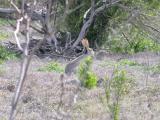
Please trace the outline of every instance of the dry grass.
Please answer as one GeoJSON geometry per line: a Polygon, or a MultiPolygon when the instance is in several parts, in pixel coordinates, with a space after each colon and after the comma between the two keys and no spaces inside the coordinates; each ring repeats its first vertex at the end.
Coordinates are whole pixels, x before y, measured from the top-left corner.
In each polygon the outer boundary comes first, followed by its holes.
{"type": "MultiPolygon", "coordinates": [[[[62,88],[62,83],[59,78],[61,73],[53,71],[37,71],[37,69],[42,68],[53,60],[47,59],[40,59],[34,56],[30,66],[28,74],[27,79],[24,86],[18,107],[18,112],[16,116],[16,120],[53,120],[57,118],[61,118],[63,120],[108,120],[113,119],[105,102],[105,91],[103,87],[89,90],[79,87],[78,84],[74,84],[77,79],[76,75],[64,77],[64,88],[62,88]],[[75,94],[78,94],[77,101],[75,104],[74,101],[75,94]]],[[[123,69],[127,70],[128,75],[134,78],[135,84],[133,88],[131,89],[129,94],[125,96],[121,104],[120,118],[123,120],[135,120],[136,117],[139,120],[159,120],[160,118],[160,80],[160,75],[157,71],[155,75],[151,70],[147,71],[145,69],[146,66],[152,67],[158,65],[160,61],[160,56],[153,53],[139,53],[132,56],[119,55],[111,54],[107,54],[100,56],[102,60],[94,60],[93,66],[93,70],[99,78],[103,78],[107,76],[111,77],[113,70],[113,66],[118,63],[123,69]]],[[[21,60],[11,60],[6,62],[0,66],[0,120],[6,120],[8,117],[11,105],[11,101],[15,90],[14,88],[19,77],[21,60]]],[[[9,38],[13,43],[14,39],[13,34],[10,34],[12,30],[8,27],[4,27],[2,32],[7,30],[9,34],[9,38]],[[12,35],[13,39],[10,37],[12,35]]],[[[60,64],[63,68],[66,64],[65,60],[59,60],[64,61],[60,64]]]]}
{"type": "MultiPolygon", "coordinates": [[[[69,77],[65,76],[64,81],[64,87],[62,90],[60,78],[60,73],[52,72],[40,72],[36,69],[46,65],[51,60],[45,59],[41,59],[34,57],[31,63],[25,86],[24,86],[20,101],[18,105],[18,111],[16,119],[25,120],[50,120],[55,119],[55,117],[65,120],[102,120],[111,119],[111,117],[106,106],[102,101],[105,97],[104,88],[97,88],[89,90],[82,88],[78,90],[78,94],[77,103],[74,104],[74,95],[77,94],[77,88],[78,88],[76,84],[72,84],[69,82],[78,78],[75,76],[71,76],[69,77]],[[60,99],[62,91],[64,89],[63,100],[60,99]]],[[[125,96],[121,104],[120,118],[124,120],[135,120],[136,117],[139,120],[158,120],[160,117],[159,112],[160,114],[160,90],[159,92],[160,84],[160,75],[155,75],[146,73],[143,69],[143,67],[129,66],[122,66],[125,68],[130,76],[134,77],[135,83],[134,87],[131,89],[129,94],[125,96]]],[[[2,65],[6,72],[4,72],[0,77],[0,120],[6,120],[8,116],[10,108],[11,100],[13,95],[13,91],[10,91],[7,86],[10,85],[16,86],[16,81],[19,76],[20,60],[16,60],[12,61],[9,61],[2,65]]],[[[111,56],[106,56],[102,61],[94,60],[94,64],[93,69],[100,78],[106,77],[106,73],[110,77],[114,67],[106,65],[102,67],[100,64],[106,61],[114,61],[116,64],[118,61],[120,56],[113,55],[111,56]]],[[[158,61],[160,61],[160,56],[153,54],[147,53],[139,54],[125,58],[136,62],[143,65],[153,65],[158,64],[158,61]],[[149,56],[147,61],[145,56],[149,56]]],[[[61,63],[63,67],[67,63],[61,63]]]]}

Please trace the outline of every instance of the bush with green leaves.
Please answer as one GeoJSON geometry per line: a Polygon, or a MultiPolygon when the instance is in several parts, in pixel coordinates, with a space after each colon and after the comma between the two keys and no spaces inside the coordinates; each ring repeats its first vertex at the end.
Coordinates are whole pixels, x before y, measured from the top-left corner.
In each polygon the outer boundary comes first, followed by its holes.
{"type": "Polygon", "coordinates": [[[129,24],[128,25],[122,26],[114,30],[113,31],[115,32],[110,32],[108,38],[108,42],[107,40],[105,45],[104,43],[104,46],[108,46],[111,51],[118,53],[128,53],[130,54],[139,52],[148,51],[159,52],[160,50],[160,44],[159,44],[155,41],[154,41],[147,36],[147,33],[140,30],[129,24]]]}
{"type": "Polygon", "coordinates": [[[153,74],[160,74],[160,63],[158,63],[158,64],[150,66],[143,66],[143,68],[145,72],[149,72],[153,74]]]}
{"type": "MultiPolygon", "coordinates": [[[[147,33],[145,36],[152,36],[154,37],[157,32],[156,33],[154,27],[157,23],[157,28],[159,24],[159,17],[156,18],[157,22],[155,20],[154,22],[155,18],[156,17],[152,18],[154,16],[158,16],[160,8],[160,4],[159,0],[124,0],[120,3],[124,6],[130,9],[131,10],[122,9],[123,7],[122,8],[117,6],[112,6],[107,9],[104,9],[104,11],[97,15],[93,21],[94,21],[91,25],[86,35],[86,36],[90,41],[90,45],[91,43],[92,47],[96,47],[95,42],[100,46],[102,46],[106,49],[107,48],[111,46],[112,50],[116,52],[136,52],[141,51],[140,48],[136,48],[136,42],[133,42],[132,48],[131,46],[127,47],[128,45],[127,41],[123,41],[127,44],[124,46],[126,47],[121,46],[123,40],[121,40],[118,38],[122,36],[117,33],[119,32],[115,29],[118,28],[121,32],[121,26],[125,26],[127,23],[131,23],[134,26],[139,30],[139,32],[135,31],[132,31],[132,35],[127,38],[132,39],[133,33],[140,34],[141,36],[141,32],[144,31],[147,33]],[[110,41],[108,37],[109,37],[110,32],[114,31],[116,35],[120,35],[120,36],[117,37],[118,41],[113,39],[110,39],[114,41],[110,41]],[[134,11],[135,7],[138,12],[140,12],[139,15],[132,20],[130,10],[134,11]],[[105,46],[103,46],[106,42],[110,42],[112,44],[108,44],[105,46]],[[149,33],[150,29],[154,32],[154,34],[149,33]],[[125,47],[127,50],[124,50],[125,47]],[[146,24],[146,26],[144,25],[142,24],[146,24]],[[149,25],[151,28],[148,27],[149,25]]],[[[90,0],[78,0],[72,9],[74,9],[82,4],[81,9],[77,9],[67,16],[65,21],[67,25],[66,29],[72,33],[76,34],[76,36],[78,35],[83,24],[83,17],[86,11],[90,8],[91,2],[90,0]]],[[[99,1],[101,0],[96,0],[96,5],[95,9],[101,6],[102,2],[99,1]]],[[[135,40],[139,41],[139,37],[138,40],[135,36],[135,40]]],[[[139,43],[142,44],[144,43],[139,43]]]]}
{"type": "Polygon", "coordinates": [[[126,66],[126,65],[131,66],[135,66],[139,65],[137,62],[126,59],[121,59],[118,63],[119,65],[126,66]]]}
{"type": "Polygon", "coordinates": [[[93,58],[90,56],[86,58],[85,57],[84,61],[82,61],[79,67],[78,72],[78,77],[81,82],[83,86],[90,89],[96,87],[97,83],[97,77],[95,73],[91,70],[92,62],[93,62],[93,58]]]}
{"type": "Polygon", "coordinates": [[[3,40],[7,39],[9,36],[9,34],[5,32],[0,32],[0,41],[3,40]]]}
{"type": "Polygon", "coordinates": [[[38,71],[43,71],[52,72],[52,71],[60,73],[64,72],[64,68],[62,67],[61,67],[60,63],[54,61],[52,62],[51,62],[47,65],[38,69],[38,71]]]}
{"type": "Polygon", "coordinates": [[[112,103],[114,104],[108,106],[111,113],[112,113],[113,119],[114,120],[119,120],[120,118],[119,119],[120,108],[120,104],[116,103],[112,103]]]}
{"type": "Polygon", "coordinates": [[[0,27],[3,26],[9,25],[9,23],[15,24],[17,22],[15,20],[9,19],[9,20],[2,18],[0,18],[0,27]]]}
{"type": "Polygon", "coordinates": [[[2,63],[6,60],[15,59],[17,56],[15,53],[8,51],[5,47],[1,46],[0,47],[0,63],[2,63]]]}
{"type": "Polygon", "coordinates": [[[132,82],[133,82],[131,78],[127,76],[127,72],[126,70],[122,70],[118,69],[118,66],[115,66],[115,70],[114,70],[112,78],[110,80],[107,76],[106,82],[107,84],[105,92],[106,92],[106,100],[108,108],[110,112],[114,119],[115,120],[119,120],[120,107],[120,103],[123,97],[128,93],[131,88],[133,84],[132,82]]]}
{"type": "Polygon", "coordinates": [[[116,69],[115,68],[114,75],[112,83],[112,88],[113,88],[115,93],[117,94],[115,95],[121,97],[127,93],[128,93],[128,91],[129,85],[128,87],[129,83],[128,85],[129,81],[129,77],[128,79],[126,75],[128,73],[124,70],[120,70],[116,69]]]}

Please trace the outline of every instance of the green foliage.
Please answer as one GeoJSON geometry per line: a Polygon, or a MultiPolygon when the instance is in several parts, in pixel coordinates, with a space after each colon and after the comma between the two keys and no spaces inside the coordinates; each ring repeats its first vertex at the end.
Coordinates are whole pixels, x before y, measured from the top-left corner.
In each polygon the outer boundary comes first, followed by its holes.
{"type": "Polygon", "coordinates": [[[114,74],[113,80],[112,83],[112,89],[113,87],[115,94],[116,92],[116,95],[120,97],[126,94],[127,92],[128,94],[129,83],[128,85],[129,81],[129,77],[128,79],[126,75],[127,72],[125,70],[121,70],[115,69],[114,74]]]}
{"type": "Polygon", "coordinates": [[[156,43],[152,40],[144,39],[137,41],[137,43],[135,44],[133,44],[133,48],[135,52],[143,51],[147,50],[152,51],[160,51],[160,45],[156,43]]]}
{"type": "Polygon", "coordinates": [[[146,9],[152,9],[150,8],[155,9],[160,9],[160,4],[159,0],[144,0],[142,1],[148,3],[146,5],[144,4],[146,9]]]}
{"type": "MultiPolygon", "coordinates": [[[[4,7],[9,8],[11,4],[10,3],[8,0],[0,0],[0,7],[6,8],[4,7]]],[[[20,6],[20,1],[22,0],[14,0],[14,3],[19,6],[20,6]]]]}
{"type": "Polygon", "coordinates": [[[100,65],[101,67],[110,66],[108,67],[112,66],[111,67],[116,65],[121,66],[139,66],[141,65],[137,63],[137,62],[126,59],[121,59],[121,60],[117,62],[108,60],[101,63],[100,65]]]}
{"type": "Polygon", "coordinates": [[[3,40],[8,38],[9,36],[9,34],[5,32],[0,32],[0,40],[3,40]]]}
{"type": "Polygon", "coordinates": [[[116,67],[115,65],[115,70],[114,70],[112,78],[110,79],[107,78],[106,81],[107,79],[106,83],[107,81],[107,86],[105,87],[106,97],[108,108],[114,119],[115,120],[119,120],[120,106],[120,102],[124,96],[125,95],[128,93],[132,86],[132,82],[131,77],[130,79],[127,75],[127,71],[125,70],[119,70],[117,65],[116,67]]]}
{"type": "Polygon", "coordinates": [[[4,7],[9,6],[9,2],[6,0],[0,0],[0,7],[4,7]]]}
{"type": "Polygon", "coordinates": [[[90,89],[91,88],[96,87],[97,83],[97,76],[92,72],[87,72],[86,79],[83,84],[84,84],[85,87],[90,89]]]}
{"type": "Polygon", "coordinates": [[[151,68],[154,74],[160,74],[160,64],[156,65],[151,68]]]}
{"type": "Polygon", "coordinates": [[[0,47],[0,63],[2,63],[6,60],[14,59],[18,56],[14,53],[9,51],[5,48],[1,46],[0,47]]]}
{"type": "Polygon", "coordinates": [[[157,52],[155,51],[160,51],[160,44],[159,44],[152,40],[147,37],[146,33],[145,33],[131,25],[127,25],[125,26],[121,26],[121,29],[115,29],[116,32],[110,32],[109,36],[108,37],[108,41],[105,46],[109,46],[111,51],[118,53],[128,53],[130,54],[139,52],[148,51],[152,51],[157,52]]]}
{"type": "Polygon", "coordinates": [[[8,21],[13,24],[15,24],[16,21],[14,20],[9,20],[2,18],[0,18],[0,28],[2,26],[9,25],[8,21]]]}
{"type": "MultiPolygon", "coordinates": [[[[0,75],[1,75],[5,72],[2,66],[0,65],[0,75]]],[[[1,61],[0,63],[1,64],[1,61]]]]}
{"type": "Polygon", "coordinates": [[[149,71],[154,74],[160,74],[160,62],[159,64],[151,66],[146,66],[148,67],[144,66],[144,70],[147,71],[149,71]]]}
{"type": "Polygon", "coordinates": [[[106,88],[105,93],[107,101],[107,103],[109,103],[111,95],[110,93],[110,89],[108,88],[106,88]]]}
{"type": "Polygon", "coordinates": [[[110,66],[108,67],[113,66],[117,63],[115,61],[107,60],[105,61],[100,63],[100,64],[101,67],[110,66]]]}
{"type": "Polygon", "coordinates": [[[114,103],[113,105],[109,105],[110,112],[113,114],[113,119],[115,120],[119,120],[120,106],[118,103],[114,103]]]}
{"type": "Polygon", "coordinates": [[[0,18],[0,26],[8,25],[8,23],[6,19],[0,18]]]}
{"type": "Polygon", "coordinates": [[[108,35],[107,31],[106,26],[108,26],[108,18],[109,16],[107,11],[108,10],[104,11],[104,13],[100,14],[99,17],[96,18],[94,22],[89,29],[87,34],[87,38],[91,41],[89,41],[91,44],[93,48],[94,46],[94,41],[96,41],[96,43],[100,46],[107,40],[102,38],[106,38],[107,34],[108,35]],[[105,35],[103,35],[103,34],[105,30],[105,35]]]}
{"type": "MultiPolygon", "coordinates": [[[[126,21],[131,15],[131,13],[117,6],[112,6],[107,9],[106,9],[95,17],[94,20],[89,29],[86,36],[89,40],[91,47],[95,47],[95,41],[100,46],[106,49],[110,48],[110,50],[114,52],[125,53],[134,53],[147,50],[151,50],[151,51],[159,49],[158,45],[153,41],[147,37],[150,33],[145,29],[144,28],[140,21],[137,20],[133,21],[134,26],[136,26],[136,29],[132,27],[131,27],[130,31],[129,29],[125,27],[127,22],[126,21]],[[121,31],[128,34],[128,38],[130,43],[122,36],[122,32],[121,31]],[[142,36],[142,31],[148,32],[146,33],[145,34],[145,38],[143,34],[142,36]],[[116,32],[113,35],[112,32],[116,32]],[[121,28],[123,27],[124,29],[121,28]]],[[[84,5],[79,9],[78,9],[67,16],[65,21],[67,26],[66,25],[67,30],[74,34],[76,36],[78,35],[80,31],[83,24],[83,16],[86,11],[90,8],[90,4],[91,4],[89,0],[81,0],[76,3],[71,9],[73,9],[83,3],[84,5]]],[[[136,10],[142,12],[143,15],[139,17],[150,16],[156,16],[159,12],[160,8],[160,4],[159,0],[122,0],[121,4],[132,10],[136,10]]],[[[103,3],[99,3],[96,8],[100,7],[103,3]]],[[[147,19],[143,19],[139,18],[141,20],[146,22],[147,19]]],[[[97,3],[100,0],[96,0],[97,3]]],[[[149,24],[151,23],[150,21],[149,24]]]]}
{"type": "MultiPolygon", "coordinates": [[[[74,33],[78,34],[80,30],[83,23],[83,16],[85,12],[90,6],[90,1],[88,0],[83,1],[85,0],[83,0],[78,2],[77,2],[76,6],[77,4],[77,6],[81,4],[85,4],[80,8],[82,9],[79,9],[72,13],[67,16],[65,22],[66,20],[67,25],[67,29],[72,33],[74,33]]],[[[76,7],[75,5],[74,7],[76,7]]],[[[74,9],[73,7],[72,9],[74,9]]]]}
{"type": "Polygon", "coordinates": [[[120,60],[118,64],[123,66],[127,65],[130,66],[134,66],[139,65],[139,64],[133,61],[131,61],[127,59],[124,59],[120,60]]]}
{"type": "Polygon", "coordinates": [[[114,116],[114,120],[119,120],[120,107],[119,104],[114,104],[113,110],[114,116]]]}
{"type": "Polygon", "coordinates": [[[47,65],[43,67],[38,69],[38,71],[42,71],[47,72],[45,71],[49,72],[53,72],[52,71],[60,73],[64,72],[64,68],[62,67],[61,67],[60,63],[56,62],[52,61],[54,62],[52,62],[47,65]]]}
{"type": "Polygon", "coordinates": [[[90,88],[96,87],[97,83],[97,77],[91,70],[91,66],[93,61],[91,56],[87,57],[84,61],[83,60],[79,67],[78,72],[78,76],[79,80],[81,80],[82,85],[87,88],[92,89],[90,88]]]}

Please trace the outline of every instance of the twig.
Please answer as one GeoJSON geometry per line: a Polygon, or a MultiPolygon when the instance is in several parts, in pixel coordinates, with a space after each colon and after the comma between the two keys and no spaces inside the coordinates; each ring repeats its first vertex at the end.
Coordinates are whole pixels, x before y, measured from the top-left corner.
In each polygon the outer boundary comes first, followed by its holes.
{"type": "Polygon", "coordinates": [[[24,20],[22,16],[21,18],[17,20],[17,26],[15,31],[14,32],[15,37],[18,47],[22,52],[23,50],[23,49],[21,45],[20,46],[20,42],[17,35],[18,35],[20,28],[20,22],[22,22],[24,20]]]}
{"type": "Polygon", "coordinates": [[[8,0],[10,3],[16,10],[19,14],[21,14],[21,10],[14,4],[13,0],[8,0]]]}
{"type": "Polygon", "coordinates": [[[131,47],[132,46],[129,39],[128,38],[125,34],[126,33],[122,32],[123,37],[124,37],[130,46],[131,47]]]}

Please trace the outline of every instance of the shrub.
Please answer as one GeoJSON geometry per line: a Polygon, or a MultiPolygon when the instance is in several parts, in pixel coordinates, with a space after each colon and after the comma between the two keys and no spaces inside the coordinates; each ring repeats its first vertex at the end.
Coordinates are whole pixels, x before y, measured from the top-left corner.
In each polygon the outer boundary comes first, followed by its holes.
{"type": "Polygon", "coordinates": [[[8,38],[9,36],[9,34],[5,32],[0,32],[0,40],[3,40],[8,38]]]}
{"type": "Polygon", "coordinates": [[[124,95],[128,93],[131,88],[132,84],[132,79],[127,76],[127,71],[125,70],[119,70],[117,65],[116,67],[115,65],[115,70],[114,70],[112,78],[110,79],[107,78],[106,81],[107,84],[105,92],[106,92],[106,97],[108,108],[110,112],[114,119],[115,120],[119,120],[120,107],[120,103],[124,96],[124,95]]]}
{"type": "Polygon", "coordinates": [[[113,40],[110,47],[111,51],[118,53],[128,53],[130,54],[139,52],[148,51],[155,51],[153,52],[158,51],[160,51],[160,45],[152,40],[144,39],[138,39],[137,37],[137,40],[133,41],[132,40],[129,46],[128,43],[123,42],[120,40],[115,40],[115,41],[113,40]]]}
{"type": "Polygon", "coordinates": [[[127,65],[130,66],[134,66],[139,65],[139,64],[133,61],[131,61],[127,59],[124,59],[120,60],[118,64],[123,66],[127,65]]]}
{"type": "Polygon", "coordinates": [[[48,71],[49,72],[54,71],[59,73],[64,72],[64,69],[65,68],[61,67],[60,63],[56,62],[52,62],[50,63],[44,67],[38,69],[38,71],[48,71]]]}
{"type": "Polygon", "coordinates": [[[15,24],[16,22],[15,20],[8,20],[3,18],[0,18],[0,26],[6,26],[6,25],[9,25],[9,22],[13,24],[15,24]],[[8,21],[10,21],[8,22],[8,21]]]}
{"type": "Polygon", "coordinates": [[[5,48],[2,46],[0,46],[0,63],[1,63],[6,60],[13,59],[14,59],[18,56],[14,53],[9,51],[5,48]]]}
{"type": "Polygon", "coordinates": [[[87,72],[86,79],[84,82],[84,86],[88,88],[92,88],[96,86],[97,84],[97,76],[92,72],[87,72]]]}
{"type": "Polygon", "coordinates": [[[124,70],[120,70],[116,69],[114,72],[114,75],[112,83],[112,87],[113,87],[115,92],[117,96],[121,97],[122,96],[126,93],[128,92],[128,87],[129,83],[128,85],[129,81],[129,80],[126,75],[126,71],[124,70]]]}
{"type": "Polygon", "coordinates": [[[160,51],[160,44],[159,44],[146,36],[149,34],[143,32],[140,30],[130,25],[125,25],[127,26],[120,26],[120,28],[115,29],[114,32],[110,32],[108,38],[108,42],[107,40],[105,45],[104,43],[104,47],[106,46],[108,47],[109,45],[109,49],[114,52],[119,53],[128,53],[130,54],[140,52],[147,51],[151,51],[155,52],[160,51]]]}
{"type": "Polygon", "coordinates": [[[152,66],[144,66],[144,70],[148,72],[150,72],[154,74],[160,74],[160,63],[152,66]]]}
{"type": "Polygon", "coordinates": [[[96,87],[97,83],[97,77],[93,72],[92,70],[91,72],[91,66],[93,61],[91,56],[88,57],[83,61],[81,63],[78,70],[78,77],[84,87],[91,89],[91,88],[96,87]]]}
{"type": "Polygon", "coordinates": [[[113,120],[119,120],[120,106],[118,103],[114,103],[113,105],[109,106],[110,112],[111,112],[113,116],[113,120]]]}

